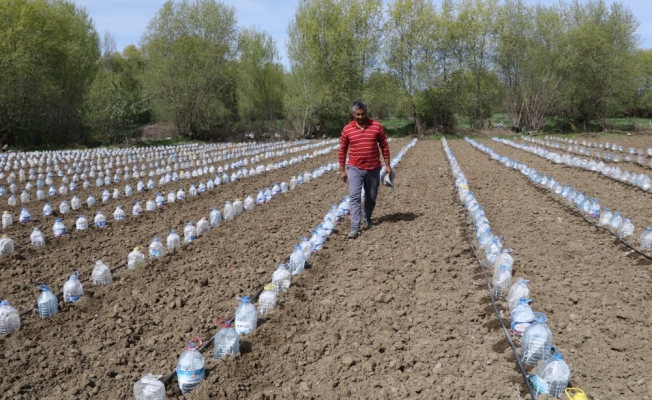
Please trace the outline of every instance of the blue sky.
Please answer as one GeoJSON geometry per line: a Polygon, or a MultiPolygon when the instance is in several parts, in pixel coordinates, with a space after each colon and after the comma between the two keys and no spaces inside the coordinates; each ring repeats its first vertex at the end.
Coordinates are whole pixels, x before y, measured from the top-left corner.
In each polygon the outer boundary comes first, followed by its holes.
{"type": "MultiPolygon", "coordinates": [[[[98,32],[110,31],[115,37],[119,51],[131,43],[137,44],[150,18],[154,16],[165,1],[161,0],[74,0],[77,5],[85,7],[88,13],[95,23],[98,32]]],[[[237,20],[240,26],[245,27],[256,26],[272,35],[275,39],[284,64],[288,64],[285,55],[285,44],[287,37],[287,27],[296,10],[299,0],[222,0],[222,2],[235,7],[237,20]]],[[[632,11],[640,23],[639,34],[641,38],[641,47],[646,48],[652,48],[652,7],[649,0],[622,0],[632,11]]],[[[555,4],[558,0],[525,0],[529,3],[555,4]]]]}

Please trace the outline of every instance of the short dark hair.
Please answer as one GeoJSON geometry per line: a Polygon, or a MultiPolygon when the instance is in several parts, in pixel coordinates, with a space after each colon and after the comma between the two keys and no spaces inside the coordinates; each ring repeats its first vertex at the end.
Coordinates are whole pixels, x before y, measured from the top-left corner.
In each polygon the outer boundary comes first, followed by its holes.
{"type": "Polygon", "coordinates": [[[354,112],[357,110],[361,109],[365,111],[367,111],[367,106],[365,102],[361,101],[357,101],[353,103],[352,110],[354,112]]]}

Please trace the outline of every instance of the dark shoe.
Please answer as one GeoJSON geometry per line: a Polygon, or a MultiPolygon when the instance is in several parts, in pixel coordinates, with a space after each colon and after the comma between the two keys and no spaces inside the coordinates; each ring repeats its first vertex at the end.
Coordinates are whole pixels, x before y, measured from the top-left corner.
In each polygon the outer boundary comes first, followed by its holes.
{"type": "Polygon", "coordinates": [[[347,237],[353,239],[358,237],[359,233],[359,228],[355,227],[348,233],[347,237]]]}
{"type": "Polygon", "coordinates": [[[369,229],[373,227],[373,223],[371,219],[365,219],[364,222],[363,222],[366,229],[369,229]]]}

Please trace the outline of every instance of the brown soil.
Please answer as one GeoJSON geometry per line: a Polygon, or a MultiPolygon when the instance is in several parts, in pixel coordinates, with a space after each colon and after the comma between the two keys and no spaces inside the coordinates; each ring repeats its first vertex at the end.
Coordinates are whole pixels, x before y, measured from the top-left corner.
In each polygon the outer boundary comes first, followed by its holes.
{"type": "MultiPolygon", "coordinates": [[[[259,324],[257,331],[241,339],[242,354],[219,361],[212,358],[212,345],[206,349],[206,380],[188,398],[276,399],[295,398],[330,398],[529,399],[508,345],[491,308],[487,290],[465,236],[461,207],[453,202],[453,180],[440,142],[423,140],[407,153],[397,170],[396,193],[382,186],[374,218],[376,225],[355,240],[344,239],[351,225],[344,221],[306,271],[294,277],[290,291],[280,296],[277,308],[259,324]]],[[[193,335],[206,339],[217,331],[214,320],[234,315],[238,295],[253,294],[291,252],[293,246],[347,190],[333,172],[213,230],[175,254],[140,271],[118,270],[113,285],[104,287],[85,286],[85,298],[46,321],[27,315],[19,332],[0,338],[0,359],[4,367],[0,380],[0,398],[115,399],[131,398],[133,383],[146,373],[167,375],[173,370],[184,345],[193,335]]],[[[610,237],[591,227],[530,185],[520,173],[507,169],[462,141],[448,142],[469,179],[470,186],[505,246],[514,248],[515,275],[532,280],[533,309],[547,313],[554,337],[573,373],[572,384],[583,388],[592,399],[647,398],[652,390],[649,341],[651,316],[649,261],[629,254],[610,237]]],[[[211,208],[299,171],[334,158],[333,153],[296,166],[227,185],[149,217],[146,212],[141,221],[63,240],[41,251],[27,249],[0,264],[0,292],[22,311],[33,304],[38,294],[34,284],[46,281],[59,290],[72,268],[89,275],[92,258],[100,258],[112,267],[124,262],[129,249],[143,244],[211,208]]],[[[569,170],[538,159],[558,179],[578,179],[577,185],[589,183],[602,203],[621,204],[623,214],[634,218],[647,195],[618,185],[618,189],[632,194],[615,196],[613,187],[597,174],[595,180],[581,170],[569,170]]],[[[486,141],[497,150],[534,164],[537,156],[486,141]]],[[[168,384],[168,398],[180,397],[175,378],[168,384]]],[[[408,142],[398,139],[391,144],[394,153],[408,142]]]]}

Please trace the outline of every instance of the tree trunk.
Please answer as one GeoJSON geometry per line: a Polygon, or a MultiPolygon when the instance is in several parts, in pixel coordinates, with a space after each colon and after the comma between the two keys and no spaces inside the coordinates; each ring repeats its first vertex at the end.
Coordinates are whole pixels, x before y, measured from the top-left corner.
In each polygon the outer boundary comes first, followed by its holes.
{"type": "Polygon", "coordinates": [[[416,108],[413,100],[411,98],[410,103],[412,114],[414,120],[416,133],[419,135],[423,135],[424,130],[423,129],[422,125],[418,117],[416,112],[416,108]]]}

